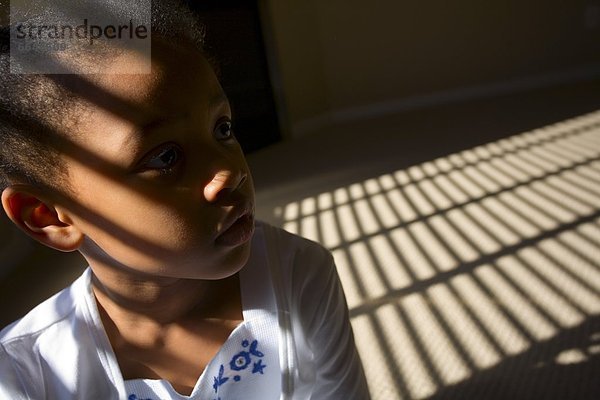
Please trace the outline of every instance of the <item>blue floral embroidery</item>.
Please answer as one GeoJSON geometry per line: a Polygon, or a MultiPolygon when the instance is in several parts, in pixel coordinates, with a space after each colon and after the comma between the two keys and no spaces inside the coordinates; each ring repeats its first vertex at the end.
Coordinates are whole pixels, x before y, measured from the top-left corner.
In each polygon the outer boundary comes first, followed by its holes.
{"type": "Polygon", "coordinates": [[[243,351],[233,357],[229,364],[231,369],[237,371],[239,371],[245,369],[250,363],[251,362],[250,353],[243,351]]]}
{"type": "Polygon", "coordinates": [[[258,342],[259,341],[255,340],[250,344],[250,348],[249,352],[253,355],[259,357],[263,357],[264,355],[263,353],[257,350],[258,342]]]}
{"type": "Polygon", "coordinates": [[[252,373],[254,374],[257,373],[264,374],[264,367],[265,369],[266,365],[262,364],[262,360],[258,360],[258,362],[253,364],[253,369],[252,373]]]}
{"type": "Polygon", "coordinates": [[[138,398],[137,395],[133,394],[131,394],[128,396],[128,400],[154,400],[150,398],[144,399],[138,398]]]}
{"type": "Polygon", "coordinates": [[[227,377],[223,377],[224,373],[224,366],[222,365],[221,364],[218,377],[214,377],[214,382],[213,387],[215,391],[215,393],[217,392],[219,387],[228,381],[230,379],[227,377]]]}
{"type": "MultiPolygon", "coordinates": [[[[247,369],[250,364],[252,364],[252,374],[264,374],[264,369],[268,366],[263,363],[262,357],[264,357],[264,353],[258,350],[258,341],[254,339],[251,343],[247,340],[243,340],[241,343],[243,349],[232,357],[229,363],[229,370],[239,372],[247,369]]],[[[214,377],[213,388],[217,394],[220,387],[229,381],[230,377],[225,375],[225,366],[221,364],[219,371],[219,375],[214,377]]],[[[239,374],[234,374],[232,378],[234,382],[240,382],[243,377],[239,374]]],[[[219,398],[213,400],[220,400],[220,396],[219,398]]],[[[128,399],[131,400],[137,400],[135,399],[128,399]]]]}

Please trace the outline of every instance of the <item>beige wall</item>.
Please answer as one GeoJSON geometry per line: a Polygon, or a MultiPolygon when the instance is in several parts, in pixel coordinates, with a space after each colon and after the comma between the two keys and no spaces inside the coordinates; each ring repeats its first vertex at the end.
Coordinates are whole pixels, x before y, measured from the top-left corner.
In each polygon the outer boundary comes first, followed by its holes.
{"type": "Polygon", "coordinates": [[[600,0],[462,0],[451,2],[436,1],[356,0],[264,0],[262,4],[265,27],[272,52],[272,64],[276,67],[275,83],[281,90],[287,131],[296,136],[316,131],[341,121],[380,115],[471,96],[480,96],[567,80],[600,75],[600,33],[599,20],[600,0]]]}

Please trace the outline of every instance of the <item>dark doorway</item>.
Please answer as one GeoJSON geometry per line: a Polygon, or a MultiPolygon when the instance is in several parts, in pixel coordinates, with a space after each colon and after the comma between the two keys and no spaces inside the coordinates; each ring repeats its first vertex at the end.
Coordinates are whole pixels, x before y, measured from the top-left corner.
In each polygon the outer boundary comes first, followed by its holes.
{"type": "Polygon", "coordinates": [[[206,41],[207,51],[215,57],[219,68],[222,83],[232,105],[234,116],[234,124],[236,135],[245,152],[249,153],[279,141],[281,137],[269,73],[257,2],[245,0],[204,0],[200,1],[188,0],[191,9],[198,13],[207,30],[206,41]]]}

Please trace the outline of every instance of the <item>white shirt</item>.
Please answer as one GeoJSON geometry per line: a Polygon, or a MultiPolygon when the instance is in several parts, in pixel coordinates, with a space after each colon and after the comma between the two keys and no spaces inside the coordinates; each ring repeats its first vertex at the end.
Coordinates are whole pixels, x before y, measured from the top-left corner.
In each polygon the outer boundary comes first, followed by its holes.
{"type": "Polygon", "coordinates": [[[91,272],[89,268],[68,288],[42,303],[21,319],[0,332],[0,399],[18,400],[23,399],[125,399],[129,400],[166,399],[236,400],[241,399],[318,399],[368,399],[369,395],[348,319],[347,307],[331,255],[319,245],[265,224],[257,223],[250,259],[240,274],[244,322],[235,329],[200,377],[190,397],[178,395],[168,382],[160,380],[123,380],[117,361],[101,322],[91,287],[91,272]]]}

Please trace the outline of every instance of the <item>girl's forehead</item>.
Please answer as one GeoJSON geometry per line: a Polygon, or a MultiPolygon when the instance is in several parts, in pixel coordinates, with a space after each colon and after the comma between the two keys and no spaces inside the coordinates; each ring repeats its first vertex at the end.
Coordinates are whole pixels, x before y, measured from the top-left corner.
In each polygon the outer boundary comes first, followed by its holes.
{"type": "Polygon", "coordinates": [[[128,67],[135,71],[137,66],[148,62],[147,56],[133,51],[124,52],[111,61],[112,65],[107,67],[109,73],[96,76],[98,84],[114,95],[123,97],[127,96],[132,97],[140,102],[149,98],[154,98],[162,92],[167,91],[172,87],[193,87],[210,85],[214,75],[203,54],[196,50],[165,44],[159,41],[154,41],[158,43],[152,45],[151,67],[148,73],[138,74],[112,74],[110,68],[120,71],[128,67]]]}
{"type": "MultiPolygon", "coordinates": [[[[176,112],[192,103],[198,106],[204,104],[208,107],[214,98],[223,96],[221,87],[209,63],[199,50],[180,46],[173,46],[157,41],[157,45],[153,45],[151,71],[146,74],[105,74],[90,76],[92,89],[79,94],[86,102],[89,109],[104,108],[109,112],[136,123],[143,123],[156,114],[176,112]]],[[[136,52],[126,52],[110,61],[116,69],[120,69],[125,65],[134,65],[145,61],[136,52]]]]}

